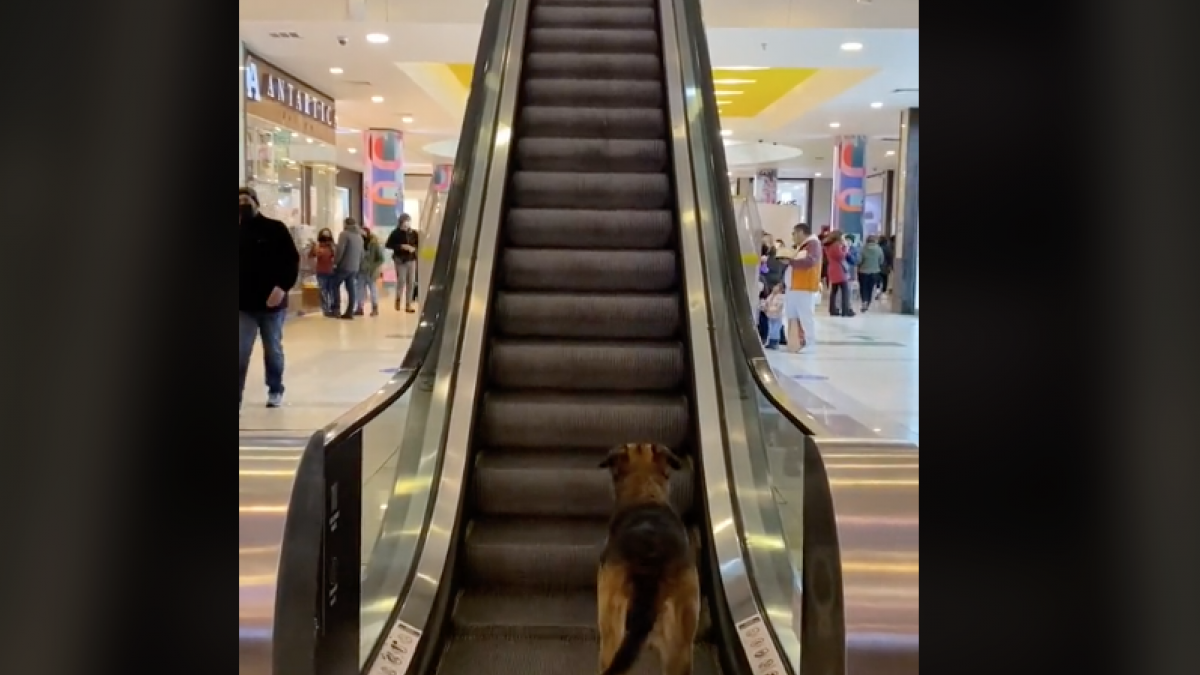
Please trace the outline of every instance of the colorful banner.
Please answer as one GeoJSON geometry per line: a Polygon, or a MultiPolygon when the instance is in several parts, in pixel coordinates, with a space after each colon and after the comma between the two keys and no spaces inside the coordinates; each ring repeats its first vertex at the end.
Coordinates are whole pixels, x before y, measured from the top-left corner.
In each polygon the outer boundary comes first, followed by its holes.
{"type": "Polygon", "coordinates": [[[777,172],[774,170],[759,170],[756,175],[755,182],[755,200],[760,203],[769,204],[775,204],[778,200],[778,191],[777,172]]]}
{"type": "Polygon", "coordinates": [[[863,213],[865,197],[865,162],[867,137],[861,135],[840,137],[837,143],[834,178],[834,228],[848,234],[863,235],[863,213]]]}
{"type": "Polygon", "coordinates": [[[430,189],[435,192],[447,192],[451,184],[453,172],[453,165],[449,164],[440,164],[433,167],[430,184],[430,189]]]}
{"type": "Polygon", "coordinates": [[[387,129],[370,129],[364,132],[364,146],[366,150],[366,165],[364,169],[364,220],[367,227],[374,229],[378,227],[394,227],[403,209],[404,181],[404,140],[402,131],[387,129]]]}

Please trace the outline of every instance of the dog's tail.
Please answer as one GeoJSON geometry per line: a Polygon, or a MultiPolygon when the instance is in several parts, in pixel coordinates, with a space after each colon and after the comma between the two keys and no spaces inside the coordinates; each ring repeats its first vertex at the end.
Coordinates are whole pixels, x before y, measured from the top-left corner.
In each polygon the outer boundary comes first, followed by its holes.
{"type": "Polygon", "coordinates": [[[633,574],[631,580],[632,591],[626,615],[625,635],[612,661],[602,675],[623,675],[633,667],[657,620],[657,599],[659,588],[659,578],[657,574],[651,575],[633,574]]]}

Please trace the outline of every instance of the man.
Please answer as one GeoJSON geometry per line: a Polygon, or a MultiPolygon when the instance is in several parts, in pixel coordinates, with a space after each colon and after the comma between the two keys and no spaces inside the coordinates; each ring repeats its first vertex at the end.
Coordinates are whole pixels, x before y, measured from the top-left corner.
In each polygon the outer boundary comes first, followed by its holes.
{"type": "Polygon", "coordinates": [[[378,292],[376,283],[382,266],[386,259],[382,245],[374,234],[365,226],[361,228],[364,244],[364,252],[358,278],[358,296],[355,308],[355,316],[363,316],[365,302],[369,298],[371,302],[371,316],[376,317],[379,313],[378,292]]]}
{"type": "Polygon", "coordinates": [[[268,390],[267,407],[276,408],[282,404],[283,394],[284,353],[282,343],[282,328],[286,312],[288,292],[296,283],[299,272],[299,254],[288,229],[283,223],[261,214],[257,193],[252,188],[239,188],[240,221],[239,230],[239,412],[244,391],[249,364],[256,337],[262,336],[266,385],[268,390]]]}
{"type": "Polygon", "coordinates": [[[359,273],[364,253],[364,242],[362,233],[354,218],[348,216],[343,222],[343,229],[338,238],[335,256],[335,282],[334,286],[337,290],[333,298],[333,314],[341,319],[352,320],[357,303],[359,273]],[[340,287],[344,285],[348,296],[348,303],[345,312],[340,312],[341,292],[340,287]]]}
{"type": "Polygon", "coordinates": [[[418,245],[418,235],[411,225],[411,216],[403,213],[399,218],[397,227],[388,237],[385,247],[392,251],[396,274],[396,285],[395,310],[400,311],[402,298],[404,310],[409,313],[416,312],[413,307],[416,291],[416,265],[418,245]]]}
{"type": "Polygon", "coordinates": [[[790,350],[794,353],[816,344],[815,307],[820,286],[820,278],[823,250],[819,239],[812,233],[811,226],[805,223],[794,226],[792,235],[796,253],[789,265],[785,313],[788,324],[790,350]]]}

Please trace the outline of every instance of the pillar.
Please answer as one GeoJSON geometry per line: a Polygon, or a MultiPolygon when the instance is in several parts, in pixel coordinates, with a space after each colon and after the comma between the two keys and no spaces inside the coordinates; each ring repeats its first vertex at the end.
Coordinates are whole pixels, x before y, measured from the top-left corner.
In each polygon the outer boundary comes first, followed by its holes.
{"type": "Polygon", "coordinates": [[[899,300],[898,308],[901,313],[917,315],[919,307],[919,133],[920,129],[919,108],[910,108],[901,114],[900,143],[895,195],[895,248],[895,292],[899,300]]]}
{"type": "Polygon", "coordinates": [[[840,136],[836,141],[834,174],[833,178],[834,204],[832,212],[833,219],[832,228],[845,233],[861,237],[863,233],[863,211],[865,199],[865,179],[866,135],[840,136]]]}
{"type": "Polygon", "coordinates": [[[757,172],[754,182],[754,197],[757,202],[767,204],[775,204],[778,200],[778,186],[777,182],[778,178],[777,171],[773,169],[762,169],[757,172]]]}
{"type": "Polygon", "coordinates": [[[391,129],[369,129],[363,133],[366,152],[364,171],[364,223],[373,229],[394,227],[403,209],[404,159],[404,143],[403,132],[391,129]]]}

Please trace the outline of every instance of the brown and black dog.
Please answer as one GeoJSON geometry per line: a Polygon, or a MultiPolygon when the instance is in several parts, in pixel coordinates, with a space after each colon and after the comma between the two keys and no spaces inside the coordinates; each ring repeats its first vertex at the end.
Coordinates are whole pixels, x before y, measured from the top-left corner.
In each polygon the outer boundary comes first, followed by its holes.
{"type": "Polygon", "coordinates": [[[680,460],[666,446],[648,443],[629,443],[613,449],[601,465],[613,474],[616,502],[598,574],[598,623],[600,638],[599,671],[604,675],[620,675],[630,670],[647,644],[659,654],[663,675],[691,675],[693,647],[700,611],[700,590],[694,550],[683,521],[669,503],[668,471],[681,468],[680,460]]]}

